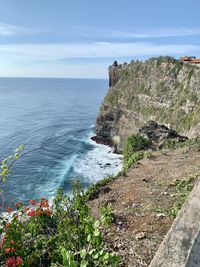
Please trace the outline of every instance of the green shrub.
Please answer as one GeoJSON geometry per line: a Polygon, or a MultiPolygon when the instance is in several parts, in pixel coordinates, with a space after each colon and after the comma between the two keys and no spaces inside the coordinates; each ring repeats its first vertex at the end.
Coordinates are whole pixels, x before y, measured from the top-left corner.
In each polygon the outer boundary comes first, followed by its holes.
{"type": "Polygon", "coordinates": [[[121,173],[117,174],[119,175],[113,176],[112,175],[105,178],[101,180],[90,186],[87,190],[85,194],[87,198],[87,200],[91,200],[97,198],[99,195],[101,188],[107,184],[112,180],[117,178],[121,173]]]}
{"type": "Polygon", "coordinates": [[[134,153],[135,152],[145,149],[149,147],[151,143],[150,140],[140,135],[130,135],[126,140],[124,146],[123,154],[123,158],[124,164],[126,164],[134,153]]]}
{"type": "Polygon", "coordinates": [[[114,213],[112,208],[111,205],[106,205],[108,206],[104,206],[100,208],[101,219],[103,224],[106,226],[110,226],[111,224],[114,220],[114,213]]]}
{"type": "Polygon", "coordinates": [[[134,153],[126,160],[126,163],[124,160],[123,168],[123,172],[124,174],[127,173],[128,170],[131,166],[144,157],[144,155],[143,151],[139,151],[134,153]]]}
{"type": "Polygon", "coordinates": [[[12,213],[12,209],[8,208],[10,215],[10,220],[7,218],[1,218],[0,229],[1,238],[0,242],[1,246],[0,255],[0,266],[51,266],[85,267],[88,266],[92,267],[103,266],[118,266],[119,262],[119,258],[104,241],[104,236],[101,230],[101,226],[109,218],[111,218],[111,211],[107,210],[103,212],[104,216],[103,220],[95,220],[90,213],[87,203],[87,198],[82,189],[77,185],[73,190],[73,198],[66,197],[60,189],[52,207],[51,208],[47,200],[43,197],[37,204],[35,200],[30,200],[30,206],[26,206],[22,203],[17,203],[17,211],[12,213]]]}

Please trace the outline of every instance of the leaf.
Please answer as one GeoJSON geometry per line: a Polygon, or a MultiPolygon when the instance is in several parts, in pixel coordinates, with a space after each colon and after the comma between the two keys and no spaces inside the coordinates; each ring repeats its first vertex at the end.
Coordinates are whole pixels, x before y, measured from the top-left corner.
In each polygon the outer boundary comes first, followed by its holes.
{"type": "Polygon", "coordinates": [[[101,234],[100,233],[99,229],[96,229],[94,232],[94,236],[97,237],[101,234]]]}
{"type": "Polygon", "coordinates": [[[80,255],[82,259],[85,259],[86,253],[87,255],[86,249],[82,249],[80,252],[80,255]]]}
{"type": "Polygon", "coordinates": [[[99,253],[97,253],[93,255],[93,259],[98,259],[99,255],[99,253]]]}
{"type": "Polygon", "coordinates": [[[80,267],[87,267],[88,265],[88,261],[82,260],[84,261],[81,261],[80,267]]]}
{"type": "Polygon", "coordinates": [[[96,228],[99,228],[100,224],[100,221],[98,220],[96,220],[94,224],[95,229],[96,228]]]}
{"type": "Polygon", "coordinates": [[[92,255],[95,250],[96,249],[91,249],[93,250],[90,250],[88,254],[91,255],[92,255]]]}
{"type": "Polygon", "coordinates": [[[87,237],[87,241],[90,242],[92,240],[91,235],[90,233],[87,237]]]}

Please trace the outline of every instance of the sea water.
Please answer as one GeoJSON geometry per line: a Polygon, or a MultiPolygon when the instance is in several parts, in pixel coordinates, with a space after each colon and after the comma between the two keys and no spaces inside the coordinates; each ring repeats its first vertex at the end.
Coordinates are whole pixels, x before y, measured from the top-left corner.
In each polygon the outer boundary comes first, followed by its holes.
{"type": "Polygon", "coordinates": [[[71,181],[74,179],[79,179],[82,185],[86,187],[104,177],[119,172],[122,166],[122,161],[121,156],[113,153],[111,148],[103,145],[97,144],[90,139],[94,134],[94,130],[95,120],[101,103],[107,91],[108,85],[107,80],[84,79],[17,78],[0,78],[0,160],[11,154],[19,145],[24,144],[29,153],[21,158],[13,165],[11,174],[6,183],[0,185],[3,190],[4,207],[13,205],[18,201],[26,201],[29,199],[38,199],[43,196],[49,198],[54,197],[58,188],[62,187],[68,195],[71,193],[71,181]]]}

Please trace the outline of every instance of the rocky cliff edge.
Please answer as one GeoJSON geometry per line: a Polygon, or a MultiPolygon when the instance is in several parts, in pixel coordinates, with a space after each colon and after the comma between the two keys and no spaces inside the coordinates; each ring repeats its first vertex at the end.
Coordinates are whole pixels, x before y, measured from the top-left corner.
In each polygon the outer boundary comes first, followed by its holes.
{"type": "Polygon", "coordinates": [[[145,61],[133,61],[129,64],[118,65],[116,61],[109,69],[109,90],[100,108],[96,123],[96,132],[98,141],[115,146],[118,152],[122,152],[124,141],[130,134],[135,134],[150,121],[165,125],[183,135],[190,137],[195,137],[199,135],[200,129],[200,70],[199,66],[181,62],[171,57],[159,57],[149,59],[145,61]]]}

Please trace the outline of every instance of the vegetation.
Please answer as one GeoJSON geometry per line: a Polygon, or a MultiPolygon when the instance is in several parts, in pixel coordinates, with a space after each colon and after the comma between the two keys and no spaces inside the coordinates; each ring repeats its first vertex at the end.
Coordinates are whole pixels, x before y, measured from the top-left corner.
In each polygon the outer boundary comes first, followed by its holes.
{"type": "Polygon", "coordinates": [[[89,187],[85,194],[86,194],[87,199],[90,200],[97,198],[99,195],[101,188],[107,184],[112,180],[116,179],[121,173],[120,171],[116,176],[112,175],[114,176],[109,176],[97,182],[89,187]]]}
{"type": "Polygon", "coordinates": [[[15,150],[13,154],[3,160],[0,164],[0,182],[6,182],[8,177],[11,172],[11,168],[14,163],[15,163],[17,159],[21,157],[22,155],[20,154],[23,149],[24,151],[24,145],[19,146],[16,150],[15,150]]]}
{"type": "MultiPolygon", "coordinates": [[[[1,241],[0,262],[0,266],[66,266],[70,267],[103,266],[118,266],[119,258],[104,241],[104,236],[102,230],[103,225],[110,225],[112,221],[112,211],[107,207],[102,208],[102,218],[96,220],[91,216],[89,208],[87,204],[87,198],[83,191],[79,186],[75,186],[73,190],[73,198],[66,197],[60,189],[52,207],[50,207],[47,199],[43,198],[38,203],[33,200],[29,201],[31,206],[26,206],[22,203],[16,203],[17,211],[13,212],[10,219],[6,218],[1,218],[1,225],[0,229],[2,237],[1,241]]],[[[8,212],[12,213],[12,208],[8,208],[8,212]]]]}
{"type": "MultiPolygon", "coordinates": [[[[84,192],[79,184],[75,183],[73,187],[73,197],[69,198],[60,189],[52,205],[49,204],[48,200],[43,197],[37,202],[31,199],[28,206],[21,203],[17,203],[15,208],[8,207],[7,211],[11,214],[7,217],[3,216],[0,217],[0,266],[10,266],[14,267],[19,266],[52,266],[56,267],[67,266],[67,267],[108,266],[114,267],[119,265],[120,258],[113,252],[111,247],[104,240],[104,235],[103,231],[106,226],[110,226],[114,219],[114,215],[110,206],[106,207],[101,207],[101,215],[99,220],[95,220],[92,216],[88,204],[88,193],[84,192]]],[[[1,162],[0,182],[5,182],[11,172],[11,167],[20,156],[24,156],[19,153],[25,148],[21,145],[13,154],[1,162]]]]}
{"type": "Polygon", "coordinates": [[[190,147],[194,147],[197,151],[200,151],[200,137],[196,137],[198,138],[190,139],[189,139],[183,142],[181,142],[177,140],[169,139],[165,140],[164,145],[163,143],[162,149],[178,149],[176,148],[189,149],[190,147]]]}
{"type": "Polygon", "coordinates": [[[151,158],[152,156],[152,152],[154,152],[150,149],[145,151],[144,152],[144,157],[147,158],[151,158]]]}
{"type": "Polygon", "coordinates": [[[174,186],[175,187],[175,191],[174,196],[176,197],[176,201],[172,207],[164,209],[160,207],[155,209],[156,212],[163,213],[167,216],[173,217],[175,218],[179,212],[182,206],[185,202],[188,197],[189,194],[193,188],[195,183],[196,177],[197,179],[198,174],[197,174],[193,176],[189,176],[187,179],[179,180],[175,180],[174,183],[171,183],[170,186],[174,186]]]}
{"type": "Polygon", "coordinates": [[[139,158],[141,157],[141,153],[136,153],[134,157],[133,154],[133,153],[139,151],[140,151],[149,147],[151,143],[150,140],[140,135],[130,135],[126,140],[124,145],[123,156],[124,165],[128,164],[129,166],[128,162],[135,161],[135,158],[139,158]]]}
{"type": "Polygon", "coordinates": [[[125,162],[124,160],[123,169],[123,174],[126,174],[130,167],[138,161],[144,157],[144,155],[143,151],[139,151],[134,153],[132,151],[132,155],[129,155],[129,159],[128,156],[125,162]]]}

